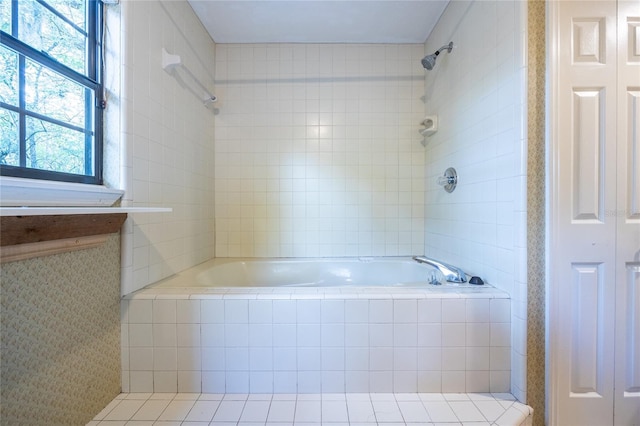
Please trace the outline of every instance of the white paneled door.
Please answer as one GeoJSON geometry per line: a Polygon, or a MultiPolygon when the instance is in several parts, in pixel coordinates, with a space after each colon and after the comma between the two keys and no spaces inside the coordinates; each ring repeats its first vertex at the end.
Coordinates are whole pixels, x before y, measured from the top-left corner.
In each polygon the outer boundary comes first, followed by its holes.
{"type": "Polygon", "coordinates": [[[640,425],[640,2],[592,1],[564,0],[550,3],[551,43],[551,129],[549,184],[549,325],[549,423],[559,425],[640,425]]]}
{"type": "Polygon", "coordinates": [[[618,2],[617,25],[618,32],[617,43],[617,142],[617,203],[616,214],[617,222],[616,267],[616,339],[614,419],[616,425],[640,425],[640,1],[618,2]]]}

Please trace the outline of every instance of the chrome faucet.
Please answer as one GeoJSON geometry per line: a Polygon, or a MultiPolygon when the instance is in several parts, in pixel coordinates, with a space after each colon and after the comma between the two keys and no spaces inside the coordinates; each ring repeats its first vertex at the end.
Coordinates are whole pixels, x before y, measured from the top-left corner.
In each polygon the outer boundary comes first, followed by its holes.
{"type": "Polygon", "coordinates": [[[427,264],[436,268],[444,275],[445,279],[449,282],[462,283],[466,282],[466,276],[465,272],[458,268],[454,266],[434,260],[424,256],[414,256],[413,259],[418,262],[427,264]]]}

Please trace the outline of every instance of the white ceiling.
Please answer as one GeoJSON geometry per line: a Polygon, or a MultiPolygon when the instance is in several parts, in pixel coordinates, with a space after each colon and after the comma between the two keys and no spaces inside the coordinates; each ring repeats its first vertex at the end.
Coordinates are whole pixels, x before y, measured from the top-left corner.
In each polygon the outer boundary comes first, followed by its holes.
{"type": "Polygon", "coordinates": [[[388,0],[380,1],[358,0],[341,1],[335,0],[295,0],[291,1],[265,0],[252,1],[248,0],[188,0],[215,42],[220,43],[423,43],[439,19],[449,0],[388,0]]]}

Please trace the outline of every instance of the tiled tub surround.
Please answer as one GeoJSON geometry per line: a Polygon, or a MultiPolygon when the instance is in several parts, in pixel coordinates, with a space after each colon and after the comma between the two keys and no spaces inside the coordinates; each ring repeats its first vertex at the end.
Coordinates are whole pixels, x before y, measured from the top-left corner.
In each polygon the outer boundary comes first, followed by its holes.
{"type": "MultiPolygon", "coordinates": [[[[476,272],[480,276],[509,293],[512,300],[512,392],[520,400],[527,400],[526,387],[527,349],[527,291],[529,275],[527,271],[527,217],[533,206],[527,206],[527,180],[545,172],[527,170],[527,143],[526,95],[527,83],[526,29],[528,1],[451,1],[425,44],[425,52],[431,53],[448,41],[453,40],[455,47],[452,53],[439,57],[435,70],[425,73],[426,113],[438,113],[440,130],[430,138],[425,150],[426,185],[425,190],[425,254],[476,272]],[[435,181],[450,166],[456,167],[459,178],[457,189],[449,195],[435,181]]],[[[534,119],[530,125],[541,128],[539,119],[534,119]]]]}
{"type": "Polygon", "coordinates": [[[122,300],[122,328],[123,392],[267,393],[424,392],[508,392],[510,387],[510,300],[506,293],[491,287],[464,290],[444,286],[422,288],[244,288],[150,288],[131,294],[122,300]]]}
{"type": "Polygon", "coordinates": [[[215,119],[215,185],[216,257],[398,256],[424,252],[425,160],[422,138],[417,131],[424,116],[424,69],[419,65],[425,51],[422,44],[220,44],[216,45],[216,94],[220,97],[219,112],[215,119]]]}

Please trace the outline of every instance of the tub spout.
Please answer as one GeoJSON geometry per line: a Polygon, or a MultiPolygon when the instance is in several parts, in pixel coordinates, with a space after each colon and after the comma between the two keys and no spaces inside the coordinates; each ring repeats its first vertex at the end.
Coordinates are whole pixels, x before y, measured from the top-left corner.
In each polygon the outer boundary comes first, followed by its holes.
{"type": "Polygon", "coordinates": [[[447,282],[463,283],[466,282],[466,276],[465,272],[458,268],[454,266],[446,264],[424,256],[414,256],[413,259],[418,262],[427,264],[437,268],[444,276],[447,282]]]}

